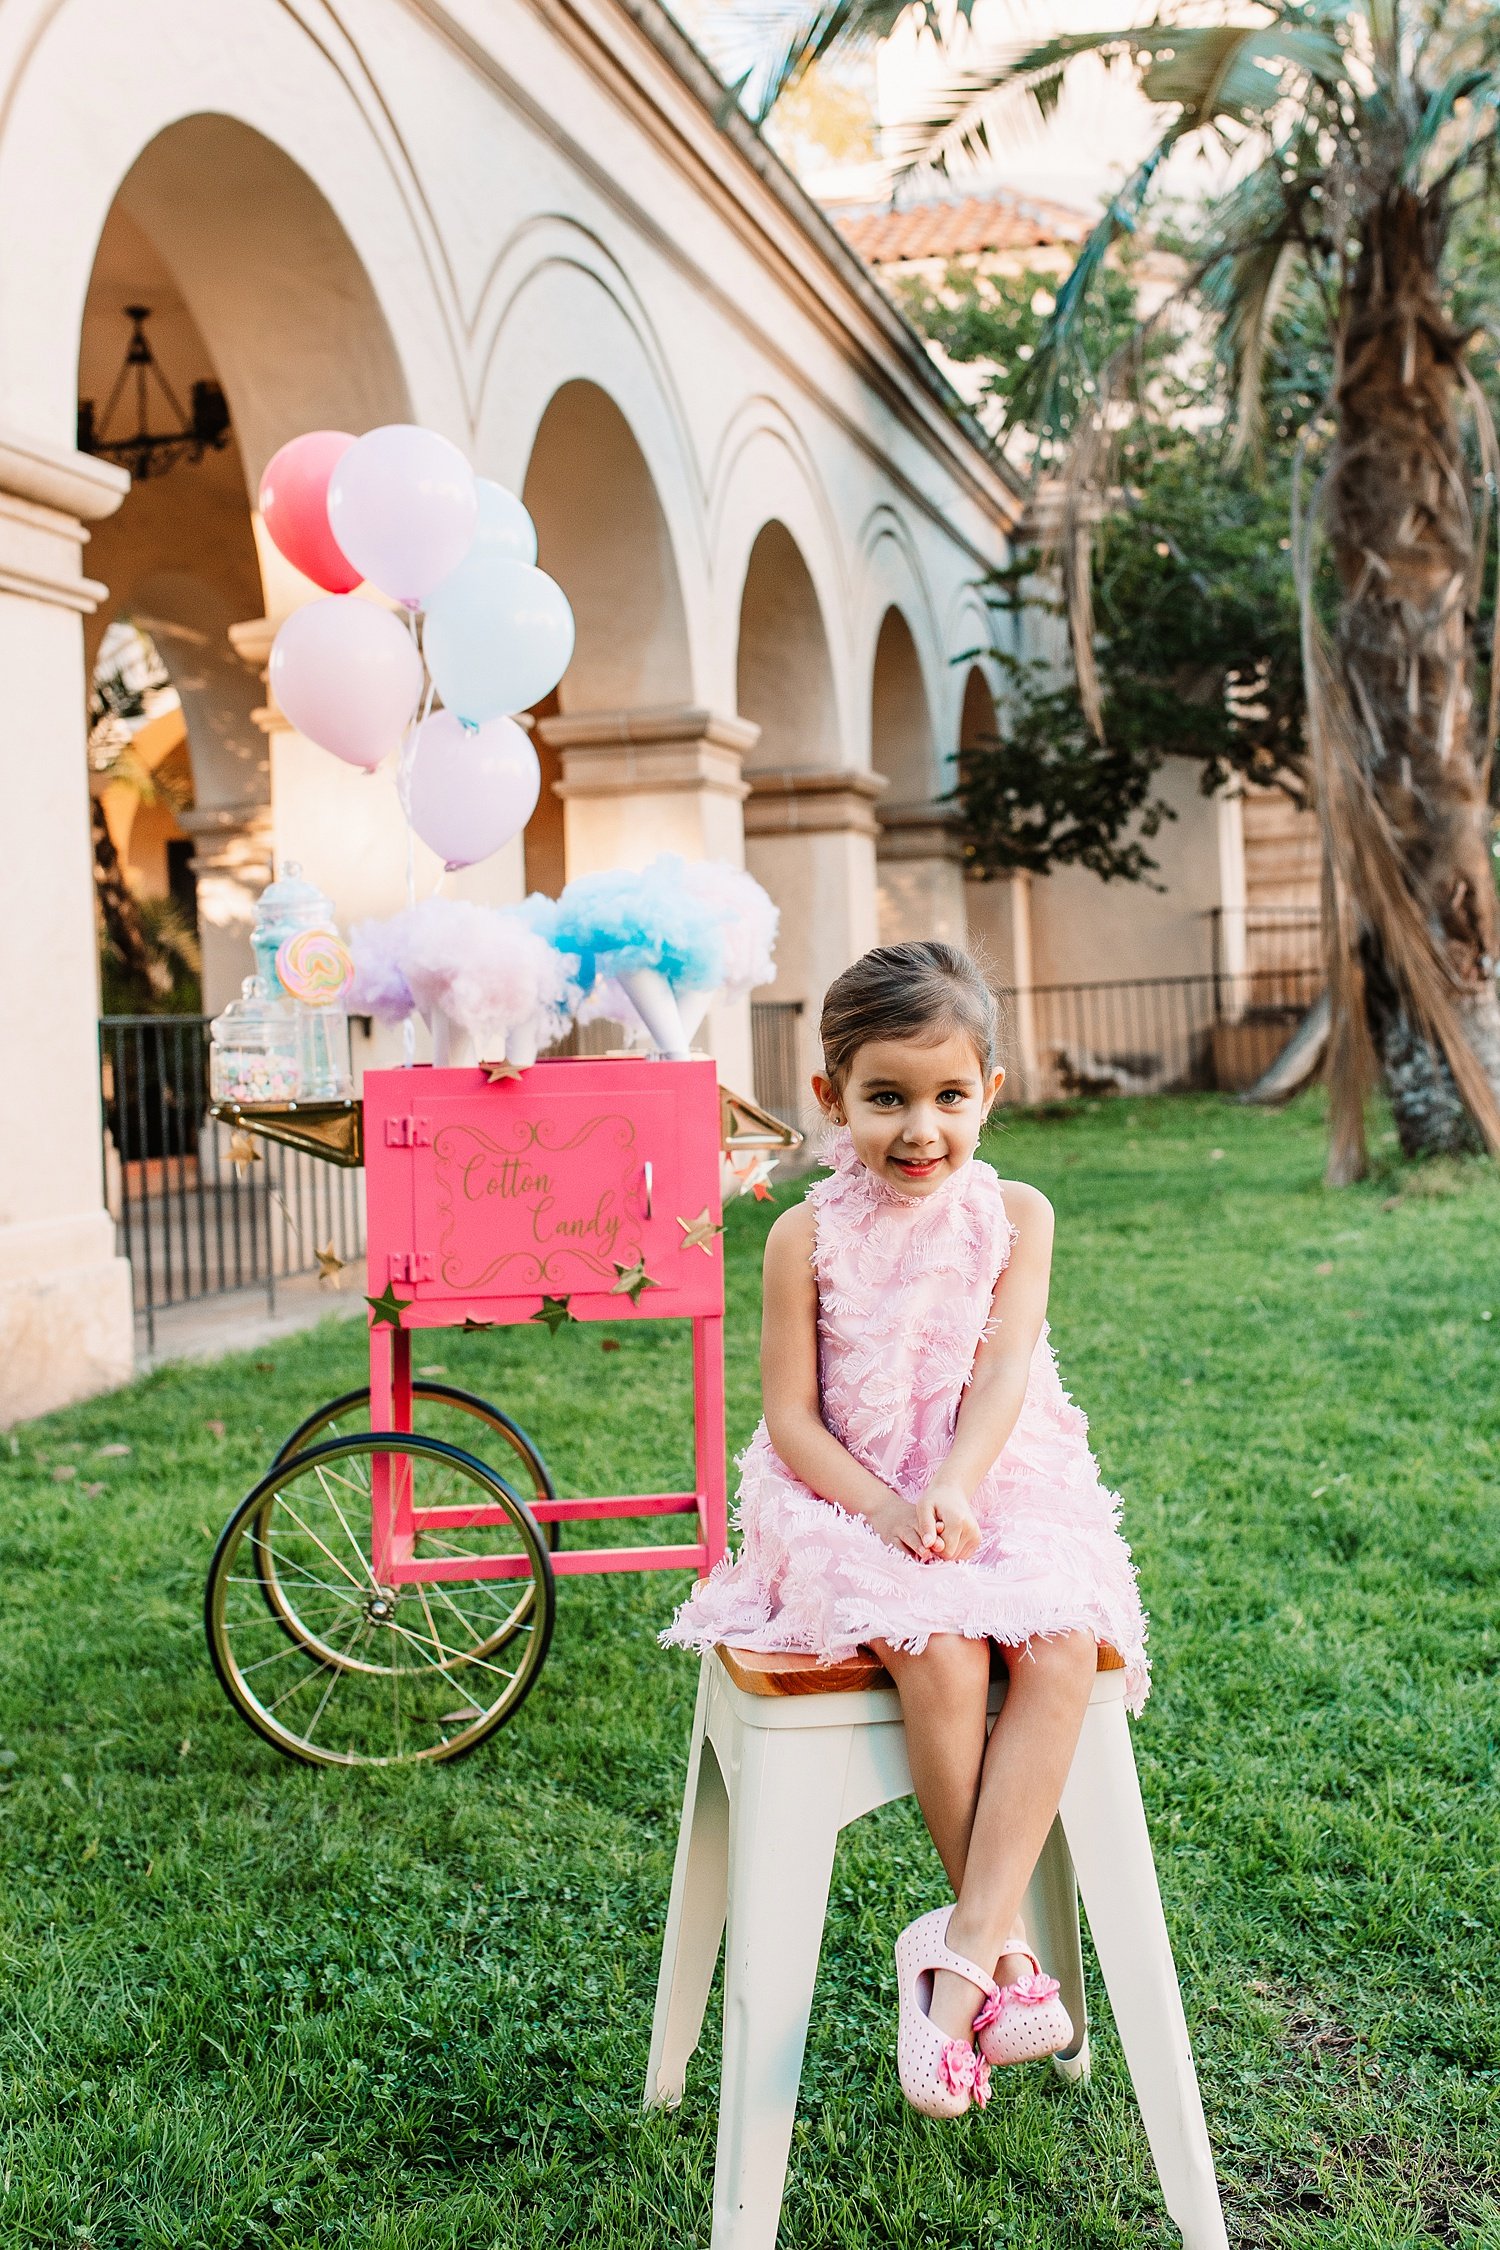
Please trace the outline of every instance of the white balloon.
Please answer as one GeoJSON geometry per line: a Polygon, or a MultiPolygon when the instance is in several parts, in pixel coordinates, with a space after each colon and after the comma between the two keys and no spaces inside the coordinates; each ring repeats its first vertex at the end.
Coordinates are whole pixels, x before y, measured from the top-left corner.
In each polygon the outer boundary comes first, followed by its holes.
{"type": "Polygon", "coordinates": [[[438,433],[413,425],[388,425],[365,434],[340,457],[328,482],[328,518],[337,546],[371,583],[408,607],[416,607],[432,589],[453,573],[473,543],[480,510],[474,474],[460,449],[438,433]]]}
{"type": "Polygon", "coordinates": [[[476,481],[479,506],[478,523],[471,552],[492,554],[527,564],[535,564],[538,551],[537,535],[533,521],[519,498],[493,480],[479,477],[476,481]]]}
{"type": "Polygon", "coordinates": [[[467,726],[449,710],[427,717],[416,734],[408,787],[409,814],[413,831],[452,869],[472,865],[494,853],[523,830],[539,799],[541,777],[538,759],[524,730],[508,718],[499,717],[477,728],[467,726]]]}
{"type": "Polygon", "coordinates": [[[293,611],[278,630],[271,652],[268,679],[275,702],[294,728],[347,763],[371,770],[396,746],[414,714],[422,688],[422,664],[410,629],[388,610],[349,594],[310,602],[293,611]]]}
{"type": "Polygon", "coordinates": [[[546,574],[526,564],[484,551],[474,552],[429,598],[423,630],[423,649],[432,679],[447,708],[476,723],[525,710],[549,693],[563,677],[574,648],[574,619],[563,590],[546,574]]]}

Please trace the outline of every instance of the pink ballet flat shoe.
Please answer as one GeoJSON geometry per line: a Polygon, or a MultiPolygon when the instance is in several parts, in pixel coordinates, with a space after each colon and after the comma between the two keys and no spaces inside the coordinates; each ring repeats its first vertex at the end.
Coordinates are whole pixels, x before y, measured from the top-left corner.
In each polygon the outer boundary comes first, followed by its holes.
{"type": "Polygon", "coordinates": [[[895,1948],[899,2001],[898,2066],[902,2091],[911,2106],[927,2116],[948,2118],[960,2116],[973,2104],[982,2108],[988,2100],[989,2065],[967,2042],[951,2038],[932,2022],[928,2012],[936,1969],[950,1969],[973,1983],[985,1998],[985,2007],[993,2007],[1000,1996],[992,1978],[973,1962],[950,1951],[945,1942],[952,1906],[934,1910],[912,1921],[898,1937],[895,1948]]]}
{"type": "Polygon", "coordinates": [[[1045,2057],[1067,2048],[1073,2040],[1073,2027],[1056,1979],[1042,1973],[1038,1960],[1021,1938],[1012,1938],[1002,1951],[1024,1955],[1032,1964],[1032,1973],[1011,1984],[990,1988],[990,1993],[974,2024],[981,2058],[986,2065],[998,2067],[1045,2057]]]}

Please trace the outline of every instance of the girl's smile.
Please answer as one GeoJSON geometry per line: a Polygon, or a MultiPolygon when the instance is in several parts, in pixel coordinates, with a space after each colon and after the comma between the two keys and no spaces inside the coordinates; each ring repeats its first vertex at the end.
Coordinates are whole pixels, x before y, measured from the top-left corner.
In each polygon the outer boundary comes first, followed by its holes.
{"type": "Polygon", "coordinates": [[[821,1103],[834,1120],[847,1122],[858,1157],[872,1173],[908,1194],[926,1198],[972,1158],[990,1104],[1004,1075],[998,1071],[986,1078],[970,1037],[954,1030],[924,1044],[908,1039],[870,1040],[858,1049],[840,1097],[826,1078],[814,1082],[821,1103]]]}

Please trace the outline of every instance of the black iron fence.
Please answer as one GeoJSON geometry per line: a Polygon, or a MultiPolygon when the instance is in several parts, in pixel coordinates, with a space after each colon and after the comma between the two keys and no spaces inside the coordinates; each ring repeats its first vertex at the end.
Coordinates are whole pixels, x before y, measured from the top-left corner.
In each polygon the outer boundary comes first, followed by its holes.
{"type": "Polygon", "coordinates": [[[1112,1094],[1147,1094],[1197,1090],[1244,1091],[1276,1058],[1324,986],[1321,967],[1289,961],[1261,970],[1142,980],[1103,981],[1014,990],[1003,994],[1007,1079],[1005,1099],[1026,1104],[1112,1094]]]}
{"type": "Polygon", "coordinates": [[[274,1311],[278,1281],[318,1271],[318,1252],[330,1249],[345,1264],[363,1255],[363,1176],[261,1140],[235,1134],[208,1115],[208,1018],[128,1016],[101,1019],[100,1044],[106,1202],[117,1224],[119,1250],[131,1263],[135,1307],[154,1345],[156,1314],[169,1306],[249,1287],[261,1288],[274,1311]]]}

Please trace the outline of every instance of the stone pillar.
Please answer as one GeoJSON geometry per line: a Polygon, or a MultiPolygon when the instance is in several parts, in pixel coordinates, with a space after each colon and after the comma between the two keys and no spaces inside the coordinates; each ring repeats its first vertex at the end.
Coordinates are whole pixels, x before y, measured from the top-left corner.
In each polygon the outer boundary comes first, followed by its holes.
{"type": "Polygon", "coordinates": [[[956,810],[945,805],[926,805],[885,807],[880,814],[878,846],[880,940],[886,944],[925,938],[938,939],[963,947],[967,942],[964,864],[956,810]]]}
{"type": "MultiPolygon", "coordinates": [[[[760,736],[755,724],[690,706],[613,712],[570,713],[538,720],[537,733],[561,758],[561,779],[553,785],[563,804],[567,877],[605,868],[641,867],[663,851],[745,865],[744,801],[750,791],[740,769],[760,736]]],[[[736,1090],[754,1092],[748,1001],[742,1000],[713,1008],[701,1036],[719,1064],[723,1081],[736,1090]]]]}
{"type": "Polygon", "coordinates": [[[1008,1074],[1001,1099],[1023,1103],[1040,1098],[1042,1088],[1038,1054],[1032,937],[1032,876],[1028,870],[1017,870],[984,883],[971,877],[965,881],[970,941],[1002,1002],[1001,1060],[1008,1074]]]}
{"type": "Polygon", "coordinates": [[[781,913],[775,983],[762,998],[801,1004],[798,1028],[798,1122],[806,1128],[813,1120],[814,1105],[807,1081],[822,1066],[817,1024],[822,998],[830,982],[855,959],[878,943],[875,804],[887,783],[869,771],[788,768],[753,773],[745,816],[747,866],[777,903],[781,913]]]}
{"type": "Polygon", "coordinates": [[[0,1110],[0,1425],[47,1410],[128,1379],[134,1363],[130,1268],[116,1253],[114,1227],[104,1205],[97,1020],[98,987],[87,762],[82,622],[107,592],[81,572],[86,522],[113,514],[129,486],[124,471],[91,458],[0,429],[0,674],[6,684],[0,860],[6,954],[0,966],[0,1050],[4,1056],[8,1096],[0,1110]]]}

